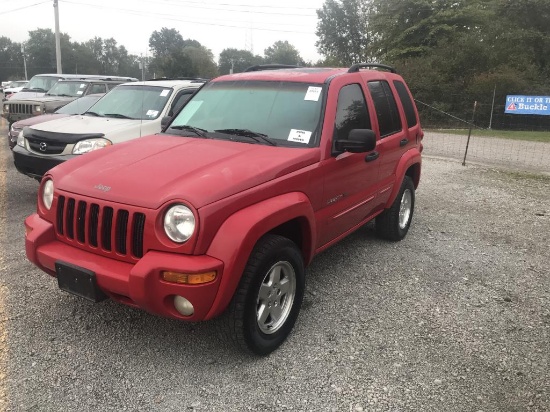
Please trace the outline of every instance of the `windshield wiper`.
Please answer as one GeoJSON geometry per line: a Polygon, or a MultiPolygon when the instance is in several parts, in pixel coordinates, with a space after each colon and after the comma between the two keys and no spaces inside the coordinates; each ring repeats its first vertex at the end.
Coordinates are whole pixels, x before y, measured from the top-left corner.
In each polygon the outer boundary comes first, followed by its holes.
{"type": "Polygon", "coordinates": [[[259,143],[265,143],[272,146],[277,146],[277,144],[265,134],[260,133],[252,131],[248,129],[219,129],[214,131],[216,132],[239,136],[246,137],[250,138],[259,143]]]}
{"type": "Polygon", "coordinates": [[[103,116],[108,117],[110,117],[124,119],[135,119],[135,118],[125,115],[117,113],[107,113],[103,116]]]}
{"type": "Polygon", "coordinates": [[[87,115],[87,114],[98,117],[104,117],[98,113],[91,111],[87,111],[82,114],[87,115]]]}
{"type": "Polygon", "coordinates": [[[208,133],[208,130],[203,129],[188,125],[181,125],[177,126],[170,126],[169,129],[182,130],[188,130],[193,132],[197,135],[201,137],[209,137],[205,134],[208,133]]]}

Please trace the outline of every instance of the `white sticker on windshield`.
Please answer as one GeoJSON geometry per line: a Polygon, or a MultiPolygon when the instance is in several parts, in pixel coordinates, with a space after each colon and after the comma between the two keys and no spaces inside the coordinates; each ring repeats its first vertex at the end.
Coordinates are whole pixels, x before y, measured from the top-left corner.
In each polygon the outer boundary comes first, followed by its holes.
{"type": "Polygon", "coordinates": [[[290,141],[307,144],[309,143],[312,132],[308,131],[293,129],[291,129],[287,140],[290,141]]]}
{"type": "Polygon", "coordinates": [[[306,95],[305,94],[304,100],[308,101],[318,101],[320,97],[322,89],[322,87],[309,86],[306,95]]]}
{"type": "Polygon", "coordinates": [[[79,90],[78,92],[77,90],[77,95],[79,95],[83,94],[83,91],[79,90]]]}
{"type": "Polygon", "coordinates": [[[161,92],[160,96],[164,97],[168,95],[170,91],[169,89],[166,89],[161,92]]]}
{"type": "Polygon", "coordinates": [[[87,84],[80,84],[80,88],[84,88],[86,85],[87,84]]]}
{"type": "Polygon", "coordinates": [[[148,110],[146,113],[147,116],[150,117],[155,117],[157,116],[159,112],[156,110],[148,110]]]}

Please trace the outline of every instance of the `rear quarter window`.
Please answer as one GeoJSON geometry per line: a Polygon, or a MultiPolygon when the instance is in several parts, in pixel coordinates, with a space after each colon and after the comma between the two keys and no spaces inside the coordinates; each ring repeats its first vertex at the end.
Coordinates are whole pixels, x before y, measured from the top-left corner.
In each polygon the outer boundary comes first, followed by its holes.
{"type": "Polygon", "coordinates": [[[408,128],[414,127],[417,123],[417,119],[415,110],[413,102],[404,83],[400,81],[395,80],[394,85],[403,106],[407,122],[408,128]]]}

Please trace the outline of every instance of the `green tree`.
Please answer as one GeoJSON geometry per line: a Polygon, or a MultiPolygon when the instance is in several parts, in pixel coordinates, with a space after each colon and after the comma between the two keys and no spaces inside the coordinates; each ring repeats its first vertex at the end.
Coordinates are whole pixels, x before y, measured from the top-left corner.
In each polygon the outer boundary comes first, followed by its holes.
{"type": "Polygon", "coordinates": [[[191,71],[190,69],[191,76],[196,77],[211,78],[217,76],[218,72],[218,68],[214,61],[213,53],[209,49],[199,44],[199,46],[191,45],[184,47],[183,54],[191,61],[191,71]]]}
{"type": "Polygon", "coordinates": [[[241,50],[233,48],[227,48],[220,53],[218,65],[219,74],[229,74],[231,70],[235,73],[243,72],[246,68],[263,63],[263,57],[254,54],[247,50],[241,50]]]}
{"type": "Polygon", "coordinates": [[[21,50],[21,43],[12,42],[8,37],[0,36],[0,81],[15,80],[19,80],[24,79],[24,69],[23,56],[21,50]]]}
{"type": "Polygon", "coordinates": [[[150,37],[149,44],[152,53],[152,57],[149,67],[150,71],[157,77],[173,77],[192,76],[192,61],[183,51],[185,43],[180,33],[174,29],[163,28],[159,31],[154,31],[150,37]]]}
{"type": "Polygon", "coordinates": [[[269,47],[264,50],[264,55],[265,63],[283,64],[294,65],[299,65],[303,66],[304,62],[299,53],[297,49],[287,41],[276,41],[273,45],[269,47]]]}
{"type": "Polygon", "coordinates": [[[337,66],[343,65],[348,66],[354,63],[365,62],[371,59],[372,53],[370,49],[371,37],[369,30],[369,14],[371,10],[370,1],[362,0],[326,0],[321,9],[317,10],[318,20],[316,33],[319,39],[316,43],[319,52],[337,66]]]}

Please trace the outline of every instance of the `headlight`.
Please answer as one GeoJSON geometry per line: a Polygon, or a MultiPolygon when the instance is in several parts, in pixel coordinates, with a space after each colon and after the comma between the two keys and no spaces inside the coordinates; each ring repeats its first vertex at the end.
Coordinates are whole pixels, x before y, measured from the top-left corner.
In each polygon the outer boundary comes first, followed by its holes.
{"type": "Polygon", "coordinates": [[[166,213],[164,219],[164,228],[168,237],[175,242],[182,243],[188,240],[193,235],[195,228],[195,218],[192,211],[184,205],[179,204],[171,207],[166,213]]]}
{"type": "Polygon", "coordinates": [[[20,132],[17,137],[17,145],[23,147],[25,147],[25,139],[23,135],[23,132],[20,132]]]}
{"type": "Polygon", "coordinates": [[[3,111],[6,113],[9,113],[9,104],[5,104],[3,107],[3,111]]]}
{"type": "Polygon", "coordinates": [[[73,149],[72,154],[83,154],[88,152],[106,147],[112,145],[112,143],[110,140],[102,138],[96,138],[92,139],[88,139],[77,142],[73,149]]]}
{"type": "Polygon", "coordinates": [[[54,191],[54,187],[53,180],[49,179],[44,183],[42,191],[42,201],[47,210],[50,210],[53,200],[54,191]]]}
{"type": "Polygon", "coordinates": [[[37,112],[41,112],[42,109],[40,105],[36,105],[35,107],[34,105],[34,111],[37,112]]]}

